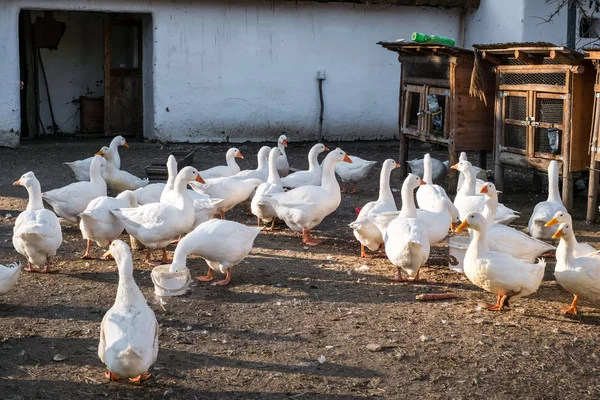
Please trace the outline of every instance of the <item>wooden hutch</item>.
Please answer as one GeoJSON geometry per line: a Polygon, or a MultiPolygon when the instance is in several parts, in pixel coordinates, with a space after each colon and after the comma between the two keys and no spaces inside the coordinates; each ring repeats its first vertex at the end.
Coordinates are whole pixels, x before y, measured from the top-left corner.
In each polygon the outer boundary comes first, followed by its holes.
{"type": "Polygon", "coordinates": [[[501,190],[504,186],[504,167],[508,166],[546,171],[551,160],[558,161],[563,180],[562,197],[564,205],[571,211],[573,200],[573,173],[587,170],[589,162],[588,150],[592,116],[592,101],[595,72],[590,61],[584,59],[583,54],[569,48],[549,43],[537,42],[473,45],[477,55],[495,65],[496,80],[494,153],[496,186],[501,190]]]}
{"type": "Polygon", "coordinates": [[[598,211],[598,180],[600,175],[598,170],[600,159],[600,48],[595,48],[591,49],[585,49],[586,53],[584,57],[592,62],[596,70],[596,78],[594,88],[594,95],[593,111],[591,137],[590,145],[588,149],[590,156],[590,170],[589,181],[587,213],[586,218],[587,222],[596,222],[598,211]]]}
{"type": "MultiPolygon", "coordinates": [[[[396,42],[378,42],[382,47],[397,53],[400,64],[400,85],[399,114],[398,118],[400,142],[400,151],[399,160],[402,178],[407,175],[408,147],[409,138],[431,143],[448,146],[448,158],[451,165],[457,162],[460,151],[480,151],[480,167],[485,168],[486,152],[493,149],[493,74],[489,63],[480,63],[483,79],[488,82],[490,100],[487,104],[479,98],[470,97],[469,91],[474,62],[472,50],[432,43],[396,42]]],[[[456,171],[451,170],[449,185],[451,191],[455,191],[457,179],[456,171]]]]}

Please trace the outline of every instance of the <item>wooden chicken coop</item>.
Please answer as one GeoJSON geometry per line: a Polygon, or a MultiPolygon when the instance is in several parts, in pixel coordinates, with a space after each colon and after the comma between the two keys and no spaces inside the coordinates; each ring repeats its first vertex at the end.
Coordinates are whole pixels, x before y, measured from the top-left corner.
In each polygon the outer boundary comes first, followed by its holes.
{"type": "Polygon", "coordinates": [[[600,48],[586,49],[586,53],[585,58],[592,62],[596,71],[596,78],[594,88],[594,95],[592,125],[590,145],[588,149],[590,156],[590,168],[587,213],[586,218],[587,222],[596,222],[598,211],[598,180],[600,175],[598,170],[600,161],[600,48]]]}
{"type": "MultiPolygon", "coordinates": [[[[485,169],[486,152],[493,149],[493,101],[486,103],[480,99],[469,95],[471,76],[474,64],[473,51],[461,48],[432,43],[394,42],[378,42],[382,47],[397,53],[400,64],[400,99],[398,120],[400,141],[400,151],[399,160],[402,178],[407,175],[408,143],[410,139],[446,146],[448,150],[448,158],[451,165],[457,162],[460,151],[480,151],[480,166],[485,169]]],[[[482,61],[480,65],[481,78],[488,82],[489,92],[487,98],[493,99],[493,78],[492,65],[482,61]]],[[[457,179],[456,171],[451,170],[449,185],[451,191],[455,191],[457,179]]]]}
{"type": "Polygon", "coordinates": [[[573,173],[587,170],[589,159],[588,149],[592,117],[592,101],[595,72],[591,62],[585,59],[583,54],[569,48],[547,43],[535,42],[474,45],[477,56],[495,65],[496,81],[494,143],[495,177],[496,186],[501,190],[504,186],[504,166],[541,170],[546,172],[551,159],[558,161],[562,177],[562,199],[566,207],[571,211],[573,199],[573,173]]]}

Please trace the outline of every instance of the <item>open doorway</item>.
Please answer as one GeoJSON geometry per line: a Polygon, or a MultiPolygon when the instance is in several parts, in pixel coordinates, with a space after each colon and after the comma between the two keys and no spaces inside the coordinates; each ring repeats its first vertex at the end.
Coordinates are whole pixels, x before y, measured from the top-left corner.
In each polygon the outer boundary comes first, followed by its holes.
{"type": "Polygon", "coordinates": [[[120,135],[131,137],[143,138],[152,118],[152,57],[153,39],[152,18],[150,14],[137,14],[44,10],[22,10],[19,16],[20,40],[20,63],[23,86],[21,93],[21,138],[31,138],[47,135],[57,135],[87,137],[120,135]]]}

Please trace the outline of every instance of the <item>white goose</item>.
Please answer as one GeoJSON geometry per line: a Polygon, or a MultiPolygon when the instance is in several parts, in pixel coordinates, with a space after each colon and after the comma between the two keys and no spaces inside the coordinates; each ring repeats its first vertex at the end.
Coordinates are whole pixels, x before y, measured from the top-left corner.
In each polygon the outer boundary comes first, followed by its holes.
{"type": "Polygon", "coordinates": [[[351,183],[355,185],[351,193],[356,193],[356,189],[357,183],[366,178],[366,177],[377,162],[375,161],[368,161],[356,156],[349,156],[353,163],[338,163],[336,166],[335,171],[341,179],[343,183],[342,193],[347,193],[347,183],[351,183]]]}
{"type": "Polygon", "coordinates": [[[170,267],[170,272],[176,272],[186,268],[186,259],[191,254],[195,254],[205,259],[209,267],[207,276],[197,276],[197,280],[206,282],[214,279],[213,270],[226,275],[225,279],[215,282],[219,285],[225,285],[229,283],[233,266],[238,264],[249,254],[252,249],[254,241],[262,229],[247,226],[233,221],[217,220],[210,220],[200,225],[182,239],[178,244],[174,254],[173,261],[170,267]]]}
{"type": "Polygon", "coordinates": [[[387,227],[381,226],[377,220],[373,220],[382,232],[387,256],[390,261],[398,268],[397,275],[393,280],[400,281],[404,281],[401,271],[405,271],[414,281],[418,280],[420,268],[426,261],[429,256],[430,248],[428,232],[425,222],[417,218],[417,210],[415,206],[414,195],[414,190],[420,185],[425,184],[417,175],[410,173],[404,181],[401,189],[402,205],[401,209],[397,217],[391,221],[387,227]]]}
{"type": "Polygon", "coordinates": [[[464,260],[464,273],[471,282],[482,289],[497,295],[497,303],[484,305],[489,310],[498,311],[509,305],[509,300],[530,295],[537,291],[543,278],[546,264],[545,259],[540,259],[535,265],[515,258],[509,254],[501,252],[490,251],[487,240],[486,221],[480,213],[470,213],[456,230],[458,232],[471,227],[473,237],[467,250],[464,260]]]}
{"type": "Polygon", "coordinates": [[[338,148],[327,155],[322,165],[323,172],[320,186],[312,185],[304,186],[282,193],[275,193],[265,197],[259,204],[270,205],[274,208],[279,219],[283,220],[289,228],[297,232],[302,231],[302,243],[312,246],[320,244],[323,240],[314,240],[311,235],[311,230],[321,223],[323,219],[337,209],[341,201],[340,188],[335,176],[335,164],[342,161],[351,162],[346,153],[338,148]]]}
{"type": "Polygon", "coordinates": [[[166,183],[153,183],[137,189],[135,191],[136,199],[138,204],[141,205],[152,203],[159,202],[162,194],[165,189],[172,190],[174,185],[175,178],[177,174],[177,163],[176,159],[173,155],[169,155],[166,165],[168,174],[168,178],[166,183]]]}
{"type": "Polygon", "coordinates": [[[281,155],[278,160],[277,165],[278,172],[280,177],[286,177],[289,173],[289,164],[286,152],[286,148],[288,145],[287,135],[281,135],[278,139],[278,144],[277,146],[281,153],[281,155]]]}
{"type": "MultiPolygon", "coordinates": [[[[474,212],[481,213],[485,206],[485,198],[480,194],[475,194],[475,173],[470,162],[466,161],[461,161],[450,168],[456,169],[464,175],[465,179],[464,183],[460,190],[455,197],[454,203],[461,215],[461,220],[465,219],[467,215],[474,212]]],[[[507,225],[518,217],[518,213],[500,203],[496,212],[495,222],[507,225]]]]}
{"type": "MultiPolygon", "coordinates": [[[[476,166],[472,166],[475,173],[476,181],[476,192],[478,193],[481,189],[481,188],[488,180],[487,176],[487,172],[481,168],[476,166]]],[[[465,178],[463,174],[459,174],[457,188],[457,193],[463,185],[465,178]]],[[[459,157],[459,161],[468,161],[468,158],[465,152],[461,152],[459,157]]]]}
{"type": "MultiPolygon", "coordinates": [[[[572,226],[572,217],[568,212],[564,211],[558,211],[553,217],[553,218],[544,225],[549,226],[562,224],[566,224],[572,226]]],[[[597,252],[595,248],[586,243],[579,243],[575,241],[573,249],[573,256],[578,257],[588,255],[593,252],[597,252]]],[[[558,245],[556,251],[556,258],[557,260],[566,258],[566,240],[561,240],[558,245]]]]}
{"type": "Polygon", "coordinates": [[[226,165],[216,166],[199,172],[204,179],[211,179],[225,177],[229,177],[236,174],[240,172],[240,168],[236,162],[235,158],[244,158],[241,152],[236,148],[230,148],[226,153],[226,165]]]}
{"type": "Polygon", "coordinates": [[[377,200],[367,203],[360,211],[355,221],[349,224],[353,231],[354,236],[361,243],[361,257],[369,257],[365,251],[366,246],[369,250],[374,251],[380,248],[384,242],[381,232],[373,222],[368,218],[379,213],[396,211],[396,204],[390,186],[390,176],[392,171],[400,165],[392,159],[388,159],[383,162],[380,177],[379,196],[377,200]]]}
{"type": "Polygon", "coordinates": [[[153,311],[148,305],[133,276],[133,261],[129,246],[120,240],[114,240],[103,257],[113,256],[118,267],[119,279],[115,301],[113,305],[104,315],[100,328],[100,338],[98,346],[98,356],[108,369],[106,376],[111,380],[128,379],[133,382],[138,382],[151,378],[147,372],[157,359],[159,346],[158,342],[159,326],[153,311]]]}
{"type": "Polygon", "coordinates": [[[417,209],[417,218],[425,224],[427,231],[430,246],[434,245],[445,239],[448,235],[449,231],[459,225],[460,221],[460,214],[458,210],[448,198],[439,197],[434,204],[431,205],[431,209],[427,210],[417,209]]]}
{"type": "Polygon", "coordinates": [[[433,183],[432,166],[432,159],[429,153],[426,153],[423,159],[423,180],[425,184],[418,187],[416,194],[417,203],[420,209],[432,211],[435,209],[439,202],[439,200],[444,198],[450,200],[444,189],[439,185],[433,183]]]}
{"type": "Polygon", "coordinates": [[[142,179],[128,172],[118,168],[115,163],[115,151],[105,146],[95,155],[100,155],[106,159],[107,163],[106,167],[102,173],[102,175],[107,184],[110,188],[118,193],[120,193],[126,190],[134,190],[146,186],[149,182],[148,178],[142,179]]]}
{"type": "Polygon", "coordinates": [[[268,159],[269,153],[271,149],[267,146],[262,146],[259,150],[257,156],[258,167],[254,170],[245,170],[238,173],[232,176],[233,178],[240,179],[250,179],[254,178],[259,179],[263,182],[266,182],[268,177],[268,159]]]}
{"type": "Polygon", "coordinates": [[[39,271],[43,273],[47,273],[50,263],[49,258],[55,255],[57,250],[62,243],[62,233],[59,221],[55,214],[44,208],[42,200],[40,184],[33,172],[28,172],[12,184],[17,185],[24,186],[28,193],[29,199],[27,207],[17,218],[13,230],[12,243],[17,252],[26,257],[28,262],[28,266],[25,270],[34,272],[39,271]]]}
{"type": "Polygon", "coordinates": [[[0,264],[0,296],[8,293],[13,289],[17,282],[21,272],[21,263],[12,263],[6,266],[0,264]]]}
{"type": "Polygon", "coordinates": [[[318,159],[319,154],[330,150],[320,142],[312,147],[308,154],[309,169],[306,171],[297,171],[285,177],[281,178],[282,185],[287,188],[295,188],[307,185],[313,185],[317,186],[321,184],[322,170],[322,166],[319,164],[318,159]]]}
{"type": "Polygon", "coordinates": [[[486,221],[487,233],[487,239],[490,250],[494,251],[507,253],[518,259],[523,260],[529,263],[534,263],[536,258],[547,252],[555,249],[555,247],[542,241],[533,238],[526,234],[511,227],[496,223],[494,223],[495,215],[498,203],[498,197],[496,188],[493,183],[486,182],[479,191],[484,194],[485,200],[485,206],[482,214],[486,221]]]}
{"type": "Polygon", "coordinates": [[[564,249],[562,253],[556,252],[556,264],[554,274],[557,282],[566,290],[574,295],[573,301],[570,307],[561,309],[561,312],[572,314],[578,314],[577,303],[580,298],[589,301],[596,306],[600,306],[600,255],[596,252],[582,256],[575,256],[575,250],[579,244],[575,237],[571,223],[561,223],[558,228],[557,232],[553,235],[553,239],[560,239],[559,247],[564,249]]]}
{"type": "Polygon", "coordinates": [[[163,203],[152,203],[134,208],[124,208],[111,211],[124,225],[127,232],[148,248],[145,260],[146,264],[155,265],[151,259],[151,251],[158,248],[163,250],[163,263],[168,263],[166,248],[173,239],[190,231],[194,223],[194,209],[193,202],[187,193],[186,184],[191,181],[203,182],[197,170],[191,167],[184,167],[178,174],[175,181],[175,192],[176,200],[173,204],[163,203]]]}
{"type": "Polygon", "coordinates": [[[102,157],[96,154],[90,168],[90,181],[76,182],[63,187],[42,193],[42,197],[47,203],[51,205],[55,213],[60,217],[74,223],[78,223],[78,215],[85,210],[90,201],[97,197],[106,196],[107,192],[107,186],[105,180],[102,178],[100,169],[102,157]]]}
{"type": "Polygon", "coordinates": [[[273,229],[277,215],[273,207],[262,201],[264,196],[276,193],[280,193],[284,191],[277,169],[277,160],[281,153],[277,147],[273,147],[269,153],[268,164],[269,171],[267,182],[263,183],[257,187],[256,192],[251,201],[251,210],[258,220],[258,226],[259,228],[261,219],[265,223],[271,222],[271,230],[273,229]]]}
{"type": "Polygon", "coordinates": [[[124,208],[137,207],[138,205],[134,192],[127,190],[120,193],[116,198],[105,196],[98,197],[91,201],[83,212],[79,214],[80,218],[79,226],[83,237],[87,242],[86,253],[80,258],[85,259],[92,259],[91,248],[92,241],[95,241],[99,247],[105,247],[120,236],[124,229],[124,224],[109,210],[124,208]]]}
{"type": "Polygon", "coordinates": [[[190,185],[194,191],[200,194],[207,195],[211,198],[223,199],[217,206],[217,211],[221,213],[221,218],[225,220],[225,213],[237,205],[247,200],[251,194],[262,182],[261,180],[256,178],[246,179],[239,179],[232,177],[208,179],[201,184],[194,182],[190,182],[190,185]]]}
{"type": "MultiPolygon", "coordinates": [[[[431,183],[438,181],[443,178],[448,173],[449,169],[449,161],[445,161],[443,162],[435,158],[431,158],[432,166],[432,181],[427,183],[433,184],[431,183]]],[[[424,178],[424,159],[415,159],[407,162],[411,169],[412,173],[418,176],[422,179],[424,178]]]]}
{"type": "Polygon", "coordinates": [[[546,226],[546,223],[559,211],[568,212],[562,202],[559,191],[559,173],[558,164],[554,159],[549,163],[548,171],[549,191],[547,200],[539,203],[535,207],[529,220],[528,227],[530,235],[535,238],[540,239],[550,239],[557,229],[557,226],[546,226]]]}
{"type": "MultiPolygon", "coordinates": [[[[69,162],[63,163],[71,168],[76,177],[80,181],[90,181],[90,168],[93,157],[89,157],[82,160],[78,160],[73,162],[69,162]]],[[[116,136],[110,141],[109,147],[114,151],[115,155],[115,164],[119,169],[121,165],[120,155],[119,157],[118,148],[120,146],[129,147],[124,137],[120,136],[116,136]]],[[[102,159],[102,170],[106,165],[106,161],[102,159]]]]}

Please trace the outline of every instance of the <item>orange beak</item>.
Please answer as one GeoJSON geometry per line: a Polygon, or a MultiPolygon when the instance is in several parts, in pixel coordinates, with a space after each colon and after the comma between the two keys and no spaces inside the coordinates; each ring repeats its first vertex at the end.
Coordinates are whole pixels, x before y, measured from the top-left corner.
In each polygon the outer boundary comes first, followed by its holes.
{"type": "Polygon", "coordinates": [[[480,193],[488,193],[488,189],[487,185],[485,185],[480,189],[480,193]]]}
{"type": "Polygon", "coordinates": [[[14,182],[13,181],[13,186],[17,186],[21,185],[20,180],[20,179],[18,180],[14,182]]]}
{"type": "Polygon", "coordinates": [[[563,237],[564,235],[564,231],[563,233],[562,229],[559,229],[552,237],[552,239],[559,239],[563,237]]]}
{"type": "Polygon", "coordinates": [[[399,168],[400,166],[401,165],[397,162],[395,162],[395,168],[399,168]]]}
{"type": "Polygon", "coordinates": [[[552,219],[545,224],[545,227],[549,227],[560,223],[559,222],[554,216],[552,219]]]}
{"type": "Polygon", "coordinates": [[[244,158],[241,152],[238,151],[237,155],[235,156],[238,158],[239,158],[243,159],[244,158]]]}
{"type": "Polygon", "coordinates": [[[469,228],[469,224],[468,224],[467,220],[464,220],[455,230],[456,233],[460,232],[468,228],[469,228]]]}
{"type": "Polygon", "coordinates": [[[286,139],[282,141],[282,145],[285,147],[289,146],[288,145],[288,143],[287,139],[286,139]]]}
{"type": "Polygon", "coordinates": [[[199,182],[200,183],[204,184],[206,183],[202,177],[198,174],[195,179],[195,181],[199,182]]]}
{"type": "Polygon", "coordinates": [[[324,146],[324,151],[330,151],[330,149],[328,147],[324,146]]]}
{"type": "Polygon", "coordinates": [[[107,258],[112,256],[110,252],[110,249],[108,250],[103,254],[102,258],[107,258]]]}
{"type": "Polygon", "coordinates": [[[127,142],[125,141],[123,144],[124,147],[129,148],[129,146],[127,142]]]}
{"type": "Polygon", "coordinates": [[[96,153],[95,154],[95,155],[104,156],[104,152],[103,154],[102,150],[101,150],[96,153]]]}
{"type": "Polygon", "coordinates": [[[345,162],[352,163],[352,161],[346,153],[343,160],[345,162]]]}
{"type": "Polygon", "coordinates": [[[423,180],[421,180],[420,185],[428,185],[426,184],[428,183],[423,180]]]}
{"type": "Polygon", "coordinates": [[[456,169],[457,171],[458,167],[458,163],[451,166],[452,169],[456,169]]]}
{"type": "Polygon", "coordinates": [[[460,224],[461,223],[453,222],[452,221],[450,228],[453,231],[455,231],[460,224]]]}

